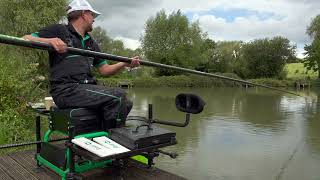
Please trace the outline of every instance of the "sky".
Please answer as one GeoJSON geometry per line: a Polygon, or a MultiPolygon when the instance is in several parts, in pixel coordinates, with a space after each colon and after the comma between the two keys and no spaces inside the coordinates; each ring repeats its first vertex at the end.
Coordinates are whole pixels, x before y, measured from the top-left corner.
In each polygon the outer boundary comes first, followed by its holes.
{"type": "Polygon", "coordinates": [[[293,44],[297,46],[297,57],[303,57],[303,48],[306,44],[310,44],[311,40],[306,33],[306,29],[310,24],[313,18],[320,13],[320,0],[87,0],[91,3],[92,7],[103,14],[96,19],[95,26],[100,26],[107,31],[107,34],[113,38],[122,40],[127,48],[135,49],[140,46],[140,38],[143,37],[145,24],[147,20],[161,10],[165,10],[169,14],[180,9],[183,14],[187,16],[190,22],[194,22],[198,21],[202,30],[207,33],[210,38],[216,41],[222,41],[239,40],[247,42],[257,39],[266,38],[271,38],[275,36],[282,36],[288,38],[293,44]]]}

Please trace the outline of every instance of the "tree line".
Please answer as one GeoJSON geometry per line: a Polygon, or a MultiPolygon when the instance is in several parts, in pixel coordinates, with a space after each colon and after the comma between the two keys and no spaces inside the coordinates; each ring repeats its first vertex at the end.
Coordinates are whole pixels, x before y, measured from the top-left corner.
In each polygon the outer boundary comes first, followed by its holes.
{"type": "MultiPolygon", "coordinates": [[[[125,49],[119,40],[112,40],[101,27],[94,28],[93,35],[101,46],[104,51],[110,53],[127,56],[138,54],[148,60],[155,62],[203,71],[213,73],[233,73],[244,79],[261,78],[271,78],[282,79],[286,77],[286,73],[284,69],[285,64],[295,62],[301,61],[295,56],[296,46],[290,42],[287,38],[278,36],[278,37],[258,39],[249,42],[237,41],[215,41],[209,38],[207,34],[201,30],[198,22],[191,23],[186,16],[182,14],[180,10],[167,14],[163,9],[154,16],[148,19],[145,26],[145,32],[141,39],[141,47],[134,51],[133,50],[125,49]],[[115,47],[114,43],[121,45],[115,47]]],[[[180,72],[176,72],[164,69],[154,69],[154,76],[167,76],[180,74],[180,72]]]]}
{"type": "MultiPolygon", "coordinates": [[[[198,22],[191,22],[180,10],[167,14],[163,9],[146,21],[145,32],[141,38],[141,47],[135,50],[125,48],[124,43],[120,40],[116,40],[107,35],[107,31],[99,27],[95,28],[92,34],[103,52],[124,56],[128,56],[139,55],[148,60],[160,63],[188,68],[213,73],[233,73],[244,79],[259,78],[274,78],[281,79],[285,77],[284,65],[288,63],[302,61],[309,70],[319,71],[320,55],[320,15],[313,19],[309,27],[307,27],[307,33],[313,40],[311,44],[305,46],[306,53],[306,57],[302,60],[295,57],[296,46],[290,42],[287,38],[278,36],[271,38],[256,39],[248,42],[238,41],[216,41],[208,37],[207,33],[202,31],[198,22]]],[[[0,32],[3,34],[18,36],[34,32],[49,24],[61,22],[65,17],[66,0],[54,0],[50,1],[32,0],[2,0],[0,3],[0,32]]],[[[45,74],[48,70],[46,57],[46,53],[36,52],[27,53],[19,51],[25,59],[30,59],[39,63],[39,72],[45,74]]],[[[154,76],[161,76],[176,75],[180,73],[162,69],[154,69],[154,76]]]]}
{"type": "MultiPolygon", "coordinates": [[[[258,78],[263,77],[276,78],[280,77],[284,64],[294,59],[295,47],[291,45],[288,39],[281,37],[275,37],[271,39],[261,39],[252,41],[247,43],[240,41],[225,41],[217,42],[208,38],[207,34],[202,32],[199,26],[198,22],[190,23],[185,15],[179,11],[166,15],[165,11],[160,11],[156,16],[149,19],[146,24],[145,30],[145,34],[142,40],[142,48],[147,58],[156,62],[185,67],[212,73],[234,73],[243,78],[258,78]]],[[[158,70],[158,75],[171,75],[176,72],[166,72],[166,70],[158,70]]]]}
{"type": "MultiPolygon", "coordinates": [[[[316,16],[311,22],[307,29],[306,33],[311,37],[313,43],[305,45],[305,58],[300,59],[295,56],[296,49],[296,45],[292,44],[287,38],[278,36],[271,38],[256,39],[248,42],[238,41],[215,41],[209,38],[206,33],[202,32],[198,22],[190,23],[186,16],[182,14],[180,10],[167,14],[163,10],[147,20],[145,28],[145,33],[141,40],[142,44],[142,51],[147,59],[157,62],[166,64],[179,66],[212,73],[233,73],[244,79],[257,78],[271,78],[282,79],[286,77],[286,73],[284,69],[285,64],[296,62],[303,62],[307,69],[317,72],[320,79],[320,15],[316,16]]],[[[156,69],[156,75],[174,75],[180,72],[171,72],[161,69],[156,69]]]]}

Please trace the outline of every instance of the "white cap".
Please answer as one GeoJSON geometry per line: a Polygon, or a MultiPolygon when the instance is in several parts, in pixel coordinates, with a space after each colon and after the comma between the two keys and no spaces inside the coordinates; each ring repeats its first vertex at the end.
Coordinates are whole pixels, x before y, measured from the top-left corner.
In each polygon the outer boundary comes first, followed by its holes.
{"type": "Polygon", "coordinates": [[[74,0],[69,4],[69,8],[71,8],[67,10],[67,14],[68,14],[74,11],[83,10],[88,10],[94,13],[96,17],[101,14],[101,13],[93,9],[91,5],[85,0],[74,0]]]}
{"type": "Polygon", "coordinates": [[[45,97],[45,100],[53,100],[53,98],[51,97],[45,97]]]}

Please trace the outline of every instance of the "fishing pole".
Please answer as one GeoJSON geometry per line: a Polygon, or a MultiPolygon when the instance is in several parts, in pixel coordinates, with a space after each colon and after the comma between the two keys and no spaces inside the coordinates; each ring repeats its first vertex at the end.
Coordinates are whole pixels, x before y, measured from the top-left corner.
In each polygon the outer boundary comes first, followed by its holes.
{"type": "MultiPolygon", "coordinates": [[[[152,62],[150,61],[140,60],[140,64],[142,65],[167,69],[179,71],[191,74],[194,74],[204,76],[217,78],[231,81],[241,83],[246,85],[250,85],[264,88],[282,92],[298,96],[305,97],[294,92],[272,87],[265,85],[252,82],[233,78],[215,74],[203,72],[185,68],[179,67],[158,63],[152,62]]],[[[0,43],[20,46],[38,49],[52,51],[56,50],[49,44],[45,43],[26,40],[22,38],[12,37],[14,36],[0,35],[0,43]]],[[[127,57],[120,56],[99,52],[70,47],[66,47],[69,54],[80,55],[88,57],[92,57],[111,60],[120,62],[131,63],[132,59],[127,57]]]]}

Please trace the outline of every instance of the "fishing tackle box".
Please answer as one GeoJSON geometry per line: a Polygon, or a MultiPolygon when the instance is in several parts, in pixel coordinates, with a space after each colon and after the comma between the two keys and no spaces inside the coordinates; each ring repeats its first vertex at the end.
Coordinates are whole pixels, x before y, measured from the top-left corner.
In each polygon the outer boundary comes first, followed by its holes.
{"type": "Polygon", "coordinates": [[[109,134],[109,138],[126,147],[132,150],[144,148],[162,144],[166,143],[170,143],[175,144],[176,142],[176,133],[170,131],[166,129],[161,128],[157,126],[151,125],[151,128],[145,127],[138,128],[137,132],[135,127],[124,127],[120,128],[110,129],[109,134]]]}

